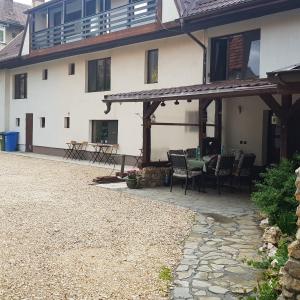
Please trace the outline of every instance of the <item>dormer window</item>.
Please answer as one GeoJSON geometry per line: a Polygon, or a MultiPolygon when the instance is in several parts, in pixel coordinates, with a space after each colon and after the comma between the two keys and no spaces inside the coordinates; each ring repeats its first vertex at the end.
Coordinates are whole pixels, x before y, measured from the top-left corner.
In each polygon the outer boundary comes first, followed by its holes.
{"type": "Polygon", "coordinates": [[[226,36],[212,39],[211,46],[211,81],[233,80],[238,79],[246,79],[257,78],[259,77],[260,61],[260,31],[258,30],[226,36]]]}
{"type": "Polygon", "coordinates": [[[0,25],[0,43],[6,43],[6,32],[5,27],[0,25]]]}

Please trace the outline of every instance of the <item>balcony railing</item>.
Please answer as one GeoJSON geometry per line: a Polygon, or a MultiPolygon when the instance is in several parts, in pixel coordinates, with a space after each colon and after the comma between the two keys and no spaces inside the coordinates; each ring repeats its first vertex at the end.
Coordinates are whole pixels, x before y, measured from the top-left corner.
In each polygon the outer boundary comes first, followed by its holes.
{"type": "Polygon", "coordinates": [[[32,50],[47,48],[62,44],[76,41],[109,33],[156,22],[157,0],[141,0],[133,3],[115,8],[101,13],[86,17],[54,27],[35,32],[32,33],[31,46],[32,50]]]}

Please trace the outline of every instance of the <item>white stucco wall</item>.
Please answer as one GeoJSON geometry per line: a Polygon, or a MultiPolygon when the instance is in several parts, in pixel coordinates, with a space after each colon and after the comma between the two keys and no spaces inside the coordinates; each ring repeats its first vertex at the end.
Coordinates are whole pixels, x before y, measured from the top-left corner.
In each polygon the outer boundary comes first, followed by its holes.
{"type": "MultiPolygon", "coordinates": [[[[105,105],[101,102],[105,94],[184,85],[200,83],[202,72],[201,51],[197,45],[189,38],[185,36],[177,37],[123,47],[106,51],[53,61],[15,69],[11,71],[11,86],[13,76],[18,73],[28,72],[28,99],[10,99],[11,108],[10,119],[10,129],[20,131],[20,144],[25,145],[25,113],[34,113],[33,141],[35,146],[63,148],[66,142],[71,140],[90,141],[90,120],[119,120],[119,136],[120,152],[132,155],[137,155],[142,145],[142,131],[140,115],[142,114],[142,104],[113,104],[111,114],[104,115],[105,105]],[[88,60],[106,57],[111,57],[111,92],[86,93],[86,64],[88,60]],[[148,49],[159,48],[159,82],[155,84],[145,84],[145,54],[148,49]],[[75,75],[68,76],[68,63],[76,63],[75,75]],[[64,117],[69,115],[71,119],[71,129],[64,129],[64,117]],[[48,80],[42,80],[42,70],[48,68],[48,80]],[[40,117],[46,117],[46,128],[40,128],[40,117]],[[15,118],[21,118],[21,125],[19,129],[15,127],[15,118]]],[[[192,131],[177,127],[167,128],[153,128],[153,159],[163,159],[166,151],[170,145],[165,136],[170,136],[173,147],[196,147],[198,142],[197,137],[197,131],[192,131]]],[[[176,106],[172,103],[168,104],[168,109],[159,108],[156,114],[157,121],[174,122],[195,121],[191,116],[197,108],[197,103],[185,103],[176,106]]]]}
{"type": "Polygon", "coordinates": [[[179,18],[180,17],[174,0],[162,0],[162,22],[168,22],[173,21],[179,18]]]}
{"type": "MultiPolygon", "coordinates": [[[[25,143],[24,133],[25,113],[34,113],[34,145],[52,147],[64,147],[66,141],[73,139],[78,140],[90,140],[89,120],[96,119],[119,119],[119,141],[121,153],[136,155],[142,144],[142,134],[141,121],[138,115],[142,113],[141,104],[133,104],[113,105],[111,113],[105,116],[103,112],[105,107],[100,101],[105,94],[130,91],[186,85],[201,83],[202,77],[202,51],[198,45],[185,35],[166,39],[133,45],[96,53],[58,60],[17,69],[11,71],[12,75],[21,72],[28,72],[28,100],[11,100],[10,129],[15,129],[15,118],[21,117],[21,144],[25,143]],[[112,91],[103,93],[85,93],[85,76],[86,60],[112,56],[112,91]],[[145,84],[145,50],[159,48],[159,83],[149,85],[145,84]],[[63,119],[69,112],[71,119],[71,129],[63,129],[63,119]],[[67,76],[68,66],[71,62],[76,62],[76,74],[72,76],[67,76]],[[48,68],[49,76],[48,81],[41,81],[43,68],[48,68]],[[46,129],[39,128],[39,120],[42,116],[46,117],[46,129]]],[[[260,75],[266,78],[266,72],[286,66],[300,61],[300,41],[299,37],[300,33],[300,9],[273,15],[213,28],[195,34],[203,40],[208,40],[213,37],[257,29],[261,29],[260,75]]],[[[247,152],[254,152],[257,156],[257,164],[264,164],[263,117],[263,110],[268,109],[259,98],[224,99],[223,112],[223,144],[227,150],[241,148],[247,152]],[[240,145],[240,140],[247,141],[247,145],[240,145]],[[242,107],[242,113],[239,113],[238,105],[242,107]]],[[[152,159],[165,159],[166,150],[173,148],[184,148],[197,146],[198,141],[197,132],[194,128],[152,126],[152,132],[153,152],[152,159]]],[[[191,103],[181,103],[178,107],[168,102],[165,108],[160,107],[155,114],[157,122],[197,122],[197,101],[191,103]]],[[[163,1],[165,10],[171,2],[163,1]]],[[[213,115],[214,109],[211,105],[209,117],[213,115]]],[[[213,128],[208,128],[208,134],[212,135],[213,128]]]]}
{"type": "Polygon", "coordinates": [[[5,70],[0,70],[0,132],[4,131],[9,129],[8,119],[7,117],[9,114],[9,108],[10,88],[10,84],[9,86],[10,79],[9,72],[5,70]]]}
{"type": "MultiPolygon", "coordinates": [[[[265,79],[267,71],[268,72],[300,62],[300,53],[298,50],[300,47],[300,17],[300,10],[298,9],[263,17],[209,29],[204,33],[208,39],[215,37],[257,29],[261,30],[260,70],[260,77],[265,79]]],[[[222,141],[227,151],[234,149],[241,149],[247,152],[254,152],[257,156],[256,164],[261,165],[265,163],[264,147],[266,141],[263,140],[263,111],[269,109],[260,98],[256,97],[244,98],[238,99],[225,99],[223,102],[223,136],[222,141]],[[247,141],[246,145],[240,145],[240,140],[247,141]],[[238,106],[242,106],[242,113],[239,114],[238,106]]]]}

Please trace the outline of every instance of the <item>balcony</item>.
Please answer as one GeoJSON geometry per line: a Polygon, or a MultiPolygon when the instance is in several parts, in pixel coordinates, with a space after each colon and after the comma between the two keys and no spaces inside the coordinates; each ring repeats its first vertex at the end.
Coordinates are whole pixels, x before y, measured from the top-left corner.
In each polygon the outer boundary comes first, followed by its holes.
{"type": "Polygon", "coordinates": [[[156,22],[157,18],[157,0],[142,0],[105,10],[105,5],[108,1],[103,4],[98,5],[97,0],[72,0],[70,1],[64,1],[58,5],[52,7],[48,7],[32,12],[31,39],[31,50],[43,49],[102,35],[110,34],[110,33],[131,28],[156,22]],[[102,12],[93,14],[97,10],[102,12]]]}

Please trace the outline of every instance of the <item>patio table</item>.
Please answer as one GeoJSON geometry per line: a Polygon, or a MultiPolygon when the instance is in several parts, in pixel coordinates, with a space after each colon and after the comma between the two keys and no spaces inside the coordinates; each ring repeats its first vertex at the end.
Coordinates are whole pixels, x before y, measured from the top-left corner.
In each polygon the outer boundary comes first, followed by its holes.
{"type": "Polygon", "coordinates": [[[65,148],[65,153],[64,158],[69,159],[75,159],[76,157],[76,153],[75,149],[76,147],[76,142],[67,142],[66,144],[68,148],[66,150],[65,148]]]}
{"type": "Polygon", "coordinates": [[[112,145],[107,144],[103,144],[94,143],[90,144],[94,149],[93,155],[91,159],[91,160],[94,164],[96,161],[101,162],[103,162],[102,161],[107,153],[107,152],[112,145]]]}

